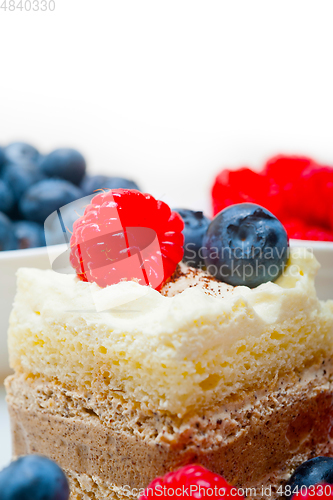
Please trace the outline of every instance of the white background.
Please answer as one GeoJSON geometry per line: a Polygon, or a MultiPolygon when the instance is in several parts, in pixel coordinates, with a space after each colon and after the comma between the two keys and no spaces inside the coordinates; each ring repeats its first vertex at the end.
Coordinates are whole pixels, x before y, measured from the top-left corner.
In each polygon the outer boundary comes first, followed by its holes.
{"type": "Polygon", "coordinates": [[[310,1],[304,0],[219,0],[215,1],[149,0],[55,0],[55,12],[0,11],[0,143],[22,138],[32,142],[45,152],[57,146],[67,145],[79,148],[87,157],[91,170],[135,177],[145,190],[184,206],[207,206],[208,192],[214,176],[222,166],[246,164],[258,168],[270,154],[281,152],[306,153],[333,164],[332,120],[333,116],[333,4],[331,0],[310,1]]]}
{"type": "MultiPolygon", "coordinates": [[[[134,177],[148,191],[179,206],[209,209],[209,186],[221,166],[249,165],[258,169],[269,155],[281,152],[304,153],[333,164],[333,53],[333,0],[222,0],[214,1],[150,0],[55,0],[55,12],[12,12],[0,9],[0,145],[19,138],[30,141],[44,152],[59,146],[75,146],[86,155],[91,171],[134,177]]],[[[0,466],[9,459],[9,432],[2,396],[0,403],[0,466]]]]}

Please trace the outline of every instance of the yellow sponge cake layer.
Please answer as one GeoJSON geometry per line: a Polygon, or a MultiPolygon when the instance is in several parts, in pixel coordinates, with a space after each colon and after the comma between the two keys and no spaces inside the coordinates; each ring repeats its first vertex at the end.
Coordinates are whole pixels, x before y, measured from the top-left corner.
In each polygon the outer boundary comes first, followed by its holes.
{"type": "Polygon", "coordinates": [[[277,377],[295,373],[333,353],[333,301],[322,302],[317,299],[314,284],[318,263],[310,252],[300,249],[293,249],[285,274],[274,283],[266,283],[254,289],[221,285],[215,293],[205,291],[204,287],[192,286],[172,296],[167,296],[135,282],[124,282],[101,289],[95,284],[80,282],[76,276],[25,268],[18,271],[18,289],[10,320],[9,343],[11,366],[18,372],[58,379],[61,383],[87,391],[124,390],[126,397],[153,409],[167,410],[180,416],[199,406],[208,407],[219,401],[268,384],[277,377]]]}

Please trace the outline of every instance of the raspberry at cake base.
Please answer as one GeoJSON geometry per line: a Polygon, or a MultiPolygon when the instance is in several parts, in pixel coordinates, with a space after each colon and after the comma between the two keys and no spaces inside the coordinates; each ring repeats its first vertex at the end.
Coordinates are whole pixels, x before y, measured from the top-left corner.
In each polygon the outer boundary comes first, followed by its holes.
{"type": "Polygon", "coordinates": [[[76,276],[22,268],[18,273],[18,288],[10,320],[9,337],[10,363],[16,374],[7,379],[7,399],[11,418],[14,454],[42,453],[56,460],[65,471],[70,481],[73,499],[124,498],[131,491],[146,487],[152,479],[188,463],[198,463],[222,475],[233,485],[243,487],[272,485],[273,491],[286,480],[297,466],[309,458],[319,455],[333,455],[332,431],[333,415],[332,361],[333,349],[333,301],[322,302],[317,299],[314,282],[318,264],[312,254],[302,249],[293,249],[284,274],[273,283],[269,282],[252,289],[218,282],[204,272],[184,267],[158,291],[143,286],[134,281],[120,282],[103,289],[103,304],[110,300],[110,309],[99,313],[93,311],[91,296],[100,290],[97,284],[80,281],[76,276]],[[131,302],[114,307],[114,297],[123,294],[131,296],[131,302]]]}

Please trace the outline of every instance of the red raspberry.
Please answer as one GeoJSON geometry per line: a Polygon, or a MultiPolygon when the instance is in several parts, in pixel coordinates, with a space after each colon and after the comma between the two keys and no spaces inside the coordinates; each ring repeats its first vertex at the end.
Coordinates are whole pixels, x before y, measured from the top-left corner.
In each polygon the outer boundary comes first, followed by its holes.
{"type": "Polygon", "coordinates": [[[283,207],[283,212],[280,216],[284,214],[290,215],[304,217],[304,205],[309,202],[304,198],[303,185],[301,178],[304,171],[316,169],[319,166],[311,159],[306,157],[288,156],[280,155],[268,160],[262,173],[274,180],[278,185],[280,189],[281,200],[283,207]]]}
{"type": "Polygon", "coordinates": [[[269,160],[266,164],[262,172],[254,172],[246,167],[235,171],[223,170],[216,178],[212,191],[214,215],[227,206],[235,203],[250,202],[260,204],[269,210],[283,222],[290,238],[328,241],[332,241],[333,229],[333,168],[319,165],[311,159],[306,157],[288,156],[279,155],[269,160]]]}
{"type": "Polygon", "coordinates": [[[299,492],[295,493],[292,498],[292,500],[332,500],[333,494],[333,487],[331,484],[323,483],[313,486],[305,487],[301,487],[299,492]]]}
{"type": "Polygon", "coordinates": [[[304,235],[306,230],[306,226],[303,220],[296,218],[291,218],[286,220],[282,220],[282,222],[287,232],[289,238],[298,239],[304,239],[304,235]]]}
{"type": "Polygon", "coordinates": [[[333,231],[328,230],[324,228],[317,226],[313,226],[307,228],[302,239],[313,241],[333,241],[333,231]]]}
{"type": "Polygon", "coordinates": [[[310,158],[298,156],[293,156],[279,155],[272,158],[267,161],[263,171],[263,174],[275,180],[277,184],[287,190],[298,187],[295,184],[305,169],[312,168],[316,168],[317,164],[310,158]]]}
{"type": "Polygon", "coordinates": [[[293,218],[282,222],[287,231],[289,238],[296,239],[318,241],[333,241],[333,231],[319,226],[308,225],[300,219],[293,218]]]}
{"type": "Polygon", "coordinates": [[[172,275],[183,256],[183,236],[182,232],[184,224],[179,215],[171,210],[164,202],[154,199],[151,195],[142,193],[136,190],[117,189],[96,195],[85,209],[84,215],[74,223],[71,241],[71,248],[70,261],[79,278],[84,281],[95,282],[102,287],[117,283],[122,280],[138,279],[141,284],[150,285],[157,290],[166,279],[172,275]]]}
{"type": "Polygon", "coordinates": [[[308,167],[302,174],[301,181],[303,201],[302,212],[309,224],[318,224],[327,228],[331,227],[328,215],[333,208],[333,168],[326,166],[321,166],[315,169],[308,167]]]}
{"type": "Polygon", "coordinates": [[[243,499],[243,496],[238,493],[237,489],[228,484],[223,477],[210,471],[199,465],[189,465],[167,474],[163,477],[159,477],[152,481],[140,497],[140,500],[145,500],[158,498],[161,499],[168,499],[172,498],[177,499],[191,497],[197,500],[204,498],[210,498],[214,500],[220,499],[226,497],[234,498],[237,500],[243,499]],[[233,494],[231,495],[231,489],[233,494]]]}
{"type": "Polygon", "coordinates": [[[214,216],[224,208],[233,204],[247,202],[260,204],[269,210],[275,215],[279,215],[281,208],[279,193],[279,189],[274,181],[263,175],[248,168],[244,167],[233,171],[226,169],[221,172],[216,178],[212,191],[214,216]]]}

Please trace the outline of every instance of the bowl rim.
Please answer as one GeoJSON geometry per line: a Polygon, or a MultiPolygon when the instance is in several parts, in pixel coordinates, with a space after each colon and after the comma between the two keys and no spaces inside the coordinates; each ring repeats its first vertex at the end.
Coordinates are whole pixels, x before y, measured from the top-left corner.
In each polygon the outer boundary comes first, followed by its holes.
{"type": "Polygon", "coordinates": [[[26,249],[22,249],[6,251],[0,251],[0,260],[12,259],[17,260],[22,258],[31,257],[37,257],[40,255],[46,255],[49,251],[56,252],[60,251],[64,248],[67,248],[67,244],[60,244],[56,245],[40,247],[26,249]]]}
{"type": "Polygon", "coordinates": [[[302,247],[312,248],[315,250],[332,250],[333,252],[333,242],[329,241],[318,241],[308,240],[290,239],[289,241],[293,247],[297,246],[302,247]]]}
{"type": "MultiPolygon", "coordinates": [[[[11,259],[18,260],[22,258],[36,257],[47,254],[49,252],[55,253],[63,251],[67,248],[67,244],[64,243],[62,244],[34,248],[5,251],[0,251],[0,261],[11,259]]],[[[333,242],[291,239],[290,240],[290,244],[294,247],[296,246],[312,248],[314,250],[322,250],[326,251],[329,250],[333,251],[333,242]]]]}

